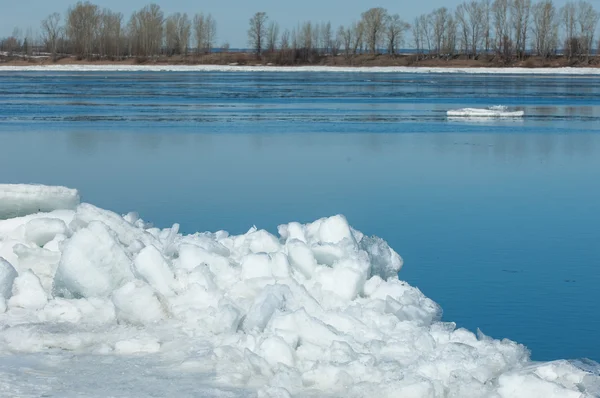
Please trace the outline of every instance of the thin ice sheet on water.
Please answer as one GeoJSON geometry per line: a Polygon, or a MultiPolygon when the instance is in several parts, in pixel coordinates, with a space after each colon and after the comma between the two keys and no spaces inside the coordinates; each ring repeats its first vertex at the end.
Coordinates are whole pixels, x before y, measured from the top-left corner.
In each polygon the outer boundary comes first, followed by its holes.
{"type": "Polygon", "coordinates": [[[29,204],[53,196],[48,213],[29,207],[31,213],[0,222],[0,374],[0,391],[9,395],[32,396],[240,396],[285,397],[295,396],[384,397],[596,397],[600,384],[599,365],[593,362],[530,362],[527,348],[510,340],[495,340],[440,321],[441,308],[415,288],[397,278],[403,259],[380,238],[364,236],[339,215],[302,225],[294,222],[279,226],[278,237],[256,227],[239,236],[222,232],[181,235],[177,225],[164,229],[150,227],[133,212],[124,216],[84,203],[70,209],[59,209],[73,198],[73,191],[64,190],[64,202],[55,198],[56,187],[17,187],[17,192],[30,192],[23,200],[29,204]]]}

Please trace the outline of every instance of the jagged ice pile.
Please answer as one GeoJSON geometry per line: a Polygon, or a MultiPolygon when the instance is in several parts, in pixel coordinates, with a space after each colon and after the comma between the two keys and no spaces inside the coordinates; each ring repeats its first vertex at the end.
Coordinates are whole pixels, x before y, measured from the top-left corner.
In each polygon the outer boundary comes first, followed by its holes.
{"type": "Polygon", "coordinates": [[[304,396],[376,397],[544,397],[592,397],[600,394],[600,379],[596,365],[573,361],[531,362],[526,348],[509,340],[495,340],[441,321],[441,308],[418,290],[397,278],[403,259],[381,239],[367,236],[351,228],[343,216],[320,219],[310,224],[289,223],[278,227],[279,237],[255,228],[237,237],[222,231],[183,236],[176,225],[167,229],[152,228],[133,213],[122,216],[79,201],[78,191],[60,187],[0,184],[0,391],[11,393],[62,388],[65,393],[88,390],[86,397],[152,389],[157,395],[248,396],[275,397],[304,396]],[[9,364],[25,362],[38,373],[11,373],[9,364]],[[130,379],[111,391],[110,380],[119,381],[130,372],[130,379]],[[43,384],[41,374],[54,380],[43,384]]]}

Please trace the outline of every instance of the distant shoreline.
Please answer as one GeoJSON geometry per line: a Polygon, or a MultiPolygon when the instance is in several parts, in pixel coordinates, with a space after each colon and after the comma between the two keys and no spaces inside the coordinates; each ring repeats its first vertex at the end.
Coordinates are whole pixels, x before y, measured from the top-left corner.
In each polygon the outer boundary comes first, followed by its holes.
{"type": "Polygon", "coordinates": [[[415,60],[414,56],[360,56],[349,58],[343,56],[327,57],[318,64],[287,65],[268,62],[266,56],[262,61],[244,54],[244,57],[235,57],[233,52],[225,55],[209,54],[200,56],[176,57],[164,57],[153,59],[145,59],[129,58],[121,61],[99,60],[78,60],[73,57],[64,57],[53,63],[48,57],[41,56],[28,58],[0,57],[0,71],[154,71],[209,71],[288,72],[356,72],[436,73],[503,74],[556,74],[579,75],[600,75],[600,57],[593,57],[589,62],[579,61],[570,61],[564,57],[549,59],[530,57],[523,61],[515,61],[507,65],[495,62],[493,58],[465,59],[460,57],[451,59],[429,58],[415,60]]]}
{"type": "Polygon", "coordinates": [[[493,74],[516,75],[537,75],[596,76],[600,75],[600,68],[566,67],[543,68],[497,67],[465,67],[461,68],[451,67],[391,67],[327,66],[264,66],[196,65],[137,65],[103,64],[80,64],[76,65],[35,65],[7,66],[0,65],[0,73],[13,72],[265,72],[298,73],[303,72],[308,73],[312,72],[365,73],[395,73],[434,74],[465,74],[478,75],[493,74]]]}

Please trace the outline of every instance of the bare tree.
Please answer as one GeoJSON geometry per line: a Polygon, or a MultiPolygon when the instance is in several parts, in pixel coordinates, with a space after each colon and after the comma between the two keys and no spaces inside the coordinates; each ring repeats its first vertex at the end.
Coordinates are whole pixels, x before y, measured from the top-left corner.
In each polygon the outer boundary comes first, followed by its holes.
{"type": "Polygon", "coordinates": [[[353,30],[349,27],[345,28],[343,25],[338,28],[337,35],[339,41],[344,50],[344,55],[348,58],[351,54],[351,50],[353,34],[353,30]]]}
{"type": "Polygon", "coordinates": [[[99,13],[98,7],[86,1],[85,3],[80,1],[74,7],[70,7],[67,12],[67,34],[73,46],[74,53],[79,57],[84,58],[89,58],[92,54],[97,32],[98,31],[99,13]]]}
{"type": "Polygon", "coordinates": [[[180,47],[179,50],[181,54],[187,55],[188,51],[191,34],[191,22],[188,17],[187,13],[184,13],[178,24],[177,29],[179,40],[180,47]]]}
{"type": "Polygon", "coordinates": [[[307,61],[314,48],[314,43],[313,26],[311,22],[307,21],[302,24],[298,31],[298,47],[300,51],[302,61],[307,61]]]}
{"type": "Polygon", "coordinates": [[[350,42],[350,49],[352,54],[354,55],[358,54],[359,50],[362,46],[364,40],[365,32],[364,25],[362,21],[357,22],[353,22],[349,28],[347,34],[349,34],[350,42]]]}
{"type": "Polygon", "coordinates": [[[428,54],[431,54],[432,50],[433,32],[433,24],[431,18],[431,14],[424,14],[419,17],[425,44],[426,44],[427,48],[428,54]]]}
{"type": "Polygon", "coordinates": [[[278,35],[279,37],[279,26],[276,22],[272,21],[269,25],[267,31],[267,51],[272,52],[276,50],[278,35]]]}
{"type": "Polygon", "coordinates": [[[330,22],[321,24],[321,35],[322,45],[323,49],[326,54],[332,53],[332,47],[334,47],[334,37],[331,26],[330,22]]]}
{"type": "Polygon", "coordinates": [[[265,37],[267,33],[267,28],[266,23],[268,18],[266,12],[257,12],[250,20],[250,26],[248,32],[248,37],[250,45],[254,50],[259,58],[261,54],[264,46],[265,37]]]}
{"type": "Polygon", "coordinates": [[[208,14],[205,19],[205,44],[206,52],[210,53],[214,44],[216,40],[217,34],[217,26],[216,21],[211,14],[208,14]]]}
{"type": "Polygon", "coordinates": [[[159,54],[162,46],[163,30],[164,14],[158,5],[151,4],[132,14],[129,25],[130,35],[133,51],[136,55],[144,57],[153,56],[159,54]]]}
{"type": "Polygon", "coordinates": [[[58,41],[62,30],[62,26],[59,26],[61,17],[59,13],[53,13],[46,18],[42,22],[42,33],[44,41],[48,50],[51,54],[52,60],[56,62],[56,57],[58,41]]]}
{"type": "Polygon", "coordinates": [[[572,2],[568,2],[561,8],[560,13],[560,18],[563,25],[564,30],[565,34],[565,41],[568,58],[571,59],[577,50],[576,26],[577,22],[576,5],[572,2]]]}
{"type": "Polygon", "coordinates": [[[464,54],[468,54],[470,46],[469,23],[468,16],[466,10],[466,3],[461,3],[457,8],[455,12],[456,21],[459,27],[460,35],[462,46],[462,50],[464,54]]]}
{"type": "Polygon", "coordinates": [[[423,41],[424,41],[420,18],[416,17],[413,22],[411,32],[412,32],[413,44],[417,54],[417,60],[419,56],[423,51],[423,41]]]}
{"type": "Polygon", "coordinates": [[[511,15],[512,25],[515,35],[515,47],[517,55],[522,60],[526,51],[526,43],[529,21],[529,17],[531,5],[531,0],[512,0],[510,5],[511,7],[511,15]]]}
{"type": "Polygon", "coordinates": [[[443,52],[446,54],[454,54],[456,50],[456,43],[457,39],[456,32],[456,20],[449,14],[446,24],[446,28],[444,29],[443,46],[443,52]]]}
{"type": "Polygon", "coordinates": [[[171,56],[177,53],[179,49],[179,45],[177,31],[177,24],[180,14],[179,13],[167,16],[165,23],[165,43],[166,47],[167,55],[171,56]]]}
{"type": "Polygon", "coordinates": [[[322,51],[323,43],[322,45],[321,34],[321,29],[319,25],[320,24],[314,24],[312,29],[311,30],[312,38],[311,40],[312,46],[316,53],[321,53],[322,51]]]}
{"type": "Polygon", "coordinates": [[[193,22],[194,36],[196,44],[197,53],[200,53],[204,48],[206,28],[205,18],[202,13],[194,16],[193,22]]]}
{"type": "Polygon", "coordinates": [[[581,50],[584,54],[587,62],[589,59],[589,55],[593,45],[593,39],[600,17],[600,13],[595,10],[589,2],[580,0],[578,4],[577,15],[577,21],[579,25],[580,39],[582,46],[581,50]]]}
{"type": "Polygon", "coordinates": [[[285,62],[289,59],[291,51],[290,47],[291,45],[290,40],[290,31],[286,28],[281,35],[279,46],[280,47],[279,58],[280,62],[285,62]]]}
{"type": "Polygon", "coordinates": [[[542,0],[542,1],[533,5],[532,10],[532,30],[534,47],[537,55],[544,57],[550,57],[556,49],[557,43],[557,34],[556,9],[553,4],[552,0],[542,0]]]}
{"type": "Polygon", "coordinates": [[[26,55],[30,56],[33,55],[33,51],[36,46],[34,35],[33,31],[31,27],[28,27],[26,30],[23,47],[23,51],[26,55]]]}
{"type": "Polygon", "coordinates": [[[187,50],[189,45],[189,41],[191,32],[191,24],[187,14],[175,13],[167,18],[165,23],[166,43],[167,50],[170,55],[175,54],[187,54],[187,50]]]}
{"type": "Polygon", "coordinates": [[[491,27],[491,0],[481,0],[481,6],[483,10],[483,19],[482,23],[484,46],[486,54],[489,52],[491,45],[491,33],[490,35],[491,27]]]}
{"type": "Polygon", "coordinates": [[[205,15],[201,13],[195,15],[193,21],[194,36],[196,43],[197,52],[209,53],[213,48],[216,38],[216,22],[211,14],[205,15]]]}
{"type": "Polygon", "coordinates": [[[329,45],[329,49],[330,53],[332,56],[336,56],[339,54],[342,43],[342,38],[338,35],[336,33],[335,37],[332,33],[332,37],[329,45]]]}
{"type": "Polygon", "coordinates": [[[436,55],[439,57],[444,46],[444,38],[446,34],[445,30],[446,30],[448,23],[448,19],[451,17],[446,7],[442,7],[433,11],[431,15],[431,19],[433,27],[433,35],[436,55]]]}
{"type": "Polygon", "coordinates": [[[117,57],[121,55],[122,43],[123,36],[122,33],[122,27],[123,15],[120,13],[116,13],[104,8],[99,17],[98,33],[99,49],[100,56],[112,58],[117,57]]]}
{"type": "Polygon", "coordinates": [[[512,38],[509,20],[509,0],[494,0],[492,7],[492,11],[494,23],[495,37],[494,48],[497,54],[503,57],[507,62],[512,53],[512,38]]]}
{"type": "Polygon", "coordinates": [[[387,10],[378,6],[377,8],[372,8],[367,11],[362,13],[362,20],[365,32],[365,38],[368,49],[372,54],[376,53],[380,44],[386,27],[386,23],[388,16],[387,10]]]}
{"type": "Polygon", "coordinates": [[[398,14],[394,14],[387,18],[386,31],[385,31],[387,39],[388,47],[388,53],[391,55],[395,55],[399,45],[401,45],[403,41],[403,36],[406,31],[410,28],[410,25],[402,20],[398,14]]]}

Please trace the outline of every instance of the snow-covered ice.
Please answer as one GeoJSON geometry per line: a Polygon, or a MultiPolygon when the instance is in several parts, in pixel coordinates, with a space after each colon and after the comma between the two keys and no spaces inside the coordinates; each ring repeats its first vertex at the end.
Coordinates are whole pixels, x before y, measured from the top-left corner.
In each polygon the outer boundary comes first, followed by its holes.
{"type": "Polygon", "coordinates": [[[14,72],[25,71],[48,72],[56,71],[75,72],[81,71],[96,72],[109,72],[113,71],[130,72],[142,71],[155,72],[161,71],[168,72],[343,72],[348,73],[352,72],[361,73],[419,73],[442,74],[452,73],[471,74],[509,74],[532,75],[600,75],[600,68],[573,67],[545,68],[499,67],[468,67],[464,68],[454,67],[350,67],[328,66],[286,66],[220,65],[132,65],[88,64],[86,65],[37,65],[15,66],[0,66],[0,72],[14,72]]]}
{"type": "Polygon", "coordinates": [[[0,391],[9,396],[244,396],[267,397],[313,396],[350,397],[476,397],[511,398],[594,397],[600,395],[600,365],[589,361],[531,362],[527,348],[513,341],[495,339],[457,327],[454,323],[441,321],[441,308],[417,289],[398,279],[403,259],[380,238],[364,236],[339,215],[303,225],[294,222],[278,227],[278,237],[253,227],[246,234],[234,236],[223,231],[180,235],[177,224],[165,229],[154,228],[132,213],[122,216],[80,201],[77,191],[45,186],[0,185],[0,209],[19,209],[15,217],[0,221],[0,391]]]}
{"type": "Polygon", "coordinates": [[[76,190],[70,189],[63,187],[47,187],[36,185],[0,184],[0,220],[8,218],[16,217],[43,211],[45,212],[58,209],[73,209],[78,205],[80,200],[79,195],[76,190]]]}
{"type": "Polygon", "coordinates": [[[453,110],[447,110],[447,116],[451,117],[478,118],[484,118],[488,119],[497,118],[519,118],[524,116],[524,111],[520,110],[510,110],[505,106],[500,105],[496,106],[492,106],[487,108],[464,108],[453,110]]]}

